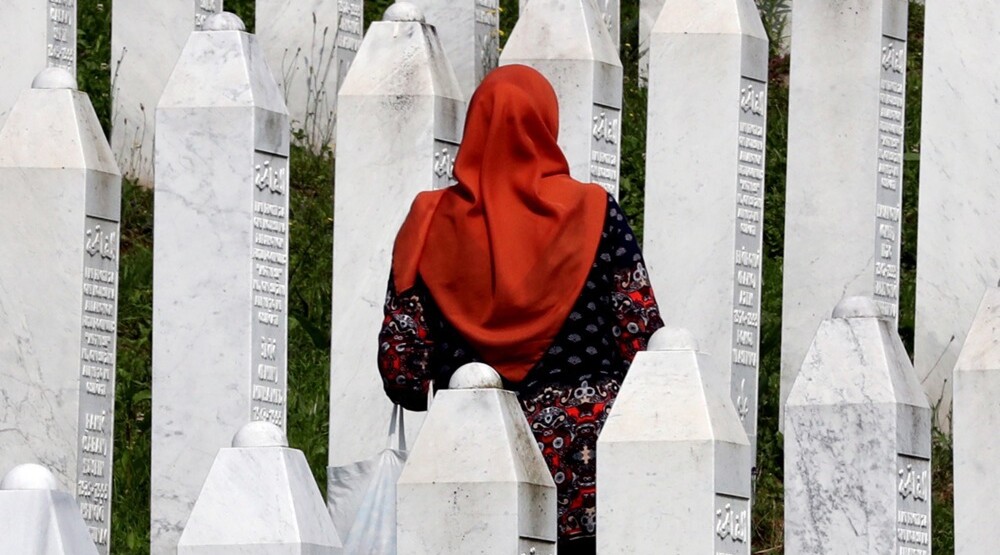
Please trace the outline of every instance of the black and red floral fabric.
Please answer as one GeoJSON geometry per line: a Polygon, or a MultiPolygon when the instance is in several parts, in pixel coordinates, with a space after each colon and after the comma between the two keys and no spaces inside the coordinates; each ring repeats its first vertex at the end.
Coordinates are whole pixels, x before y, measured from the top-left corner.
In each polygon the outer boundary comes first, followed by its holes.
{"type": "MultiPolygon", "coordinates": [[[[650,336],[663,325],[638,244],[618,204],[609,196],[604,229],[595,259],[580,295],[559,334],[523,382],[504,385],[516,394],[557,486],[560,540],[592,538],[596,531],[596,441],[635,354],[645,349],[650,336]]],[[[396,292],[390,275],[383,326],[379,338],[379,366],[387,395],[395,402],[411,410],[425,410],[429,380],[443,388],[454,371],[468,362],[483,362],[440,313],[421,280],[407,291],[396,292]]]]}

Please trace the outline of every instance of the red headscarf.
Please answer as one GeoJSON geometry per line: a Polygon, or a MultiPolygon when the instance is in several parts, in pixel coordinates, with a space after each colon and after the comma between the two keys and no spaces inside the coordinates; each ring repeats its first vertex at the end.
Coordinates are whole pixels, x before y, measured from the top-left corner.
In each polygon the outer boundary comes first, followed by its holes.
{"type": "Polygon", "coordinates": [[[393,264],[397,292],[413,287],[419,273],[444,316],[485,360],[509,381],[520,382],[547,350],[570,313],[591,268],[601,236],[607,205],[606,192],[597,185],[583,184],[571,178],[565,157],[558,145],[558,102],[553,88],[541,74],[528,66],[512,65],[499,68],[486,77],[470,101],[462,144],[457,155],[454,171],[458,184],[444,190],[419,193],[395,241],[393,264]]]}

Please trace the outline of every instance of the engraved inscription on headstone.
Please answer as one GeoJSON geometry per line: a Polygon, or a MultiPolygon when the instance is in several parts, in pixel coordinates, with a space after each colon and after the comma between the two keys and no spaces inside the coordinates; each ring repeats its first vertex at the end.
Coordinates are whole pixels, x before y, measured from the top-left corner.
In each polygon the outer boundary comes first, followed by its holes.
{"type": "Polygon", "coordinates": [[[883,41],[879,98],[878,171],[876,189],[876,216],[874,297],[883,316],[894,319],[898,318],[900,237],[901,225],[904,119],[906,46],[904,41],[886,36],[883,41]]]}
{"type": "Polygon", "coordinates": [[[336,35],[336,54],[338,78],[338,87],[342,84],[361,44],[363,32],[363,0],[338,0],[339,18],[338,27],[336,35]]]}
{"type": "Polygon", "coordinates": [[[479,83],[491,71],[497,67],[499,56],[499,0],[476,0],[475,16],[477,52],[476,82],[479,83]]]}
{"type": "Polygon", "coordinates": [[[733,301],[733,332],[731,365],[731,393],[733,402],[753,447],[756,437],[761,285],[761,260],[763,229],[765,133],[767,91],[765,83],[745,77],[741,79],[738,145],[738,162],[736,220],[733,301]]]}
{"type": "Polygon", "coordinates": [[[456,183],[454,176],[454,166],[459,144],[455,142],[437,138],[434,142],[433,187],[436,190],[446,188],[456,183]]]}
{"type": "Polygon", "coordinates": [[[223,0],[195,0],[195,30],[201,30],[206,19],[212,15],[222,11],[222,4],[223,0]]]}
{"type": "Polygon", "coordinates": [[[76,23],[77,15],[76,0],[48,0],[47,23],[47,66],[67,69],[72,74],[76,75],[76,23]]]}
{"type": "Polygon", "coordinates": [[[897,472],[898,490],[896,522],[897,555],[929,555],[931,547],[930,490],[930,460],[899,454],[897,458],[897,472]]]}
{"type": "Polygon", "coordinates": [[[602,186],[612,195],[617,198],[619,186],[621,115],[621,109],[596,104],[594,105],[591,149],[590,180],[602,186]]]}
{"type": "Polygon", "coordinates": [[[258,151],[255,154],[253,200],[253,288],[251,396],[251,420],[263,420],[285,428],[287,387],[287,294],[288,272],[288,158],[258,151]]]}
{"type": "Polygon", "coordinates": [[[111,492],[116,342],[119,223],[87,215],[85,225],[85,241],[81,346],[81,362],[79,416],[80,434],[78,442],[77,473],[77,499],[92,539],[102,553],[109,552],[111,505],[111,492]]]}
{"type": "Polygon", "coordinates": [[[749,555],[750,551],[749,524],[750,520],[749,499],[717,494],[715,501],[715,551],[715,555],[749,555]]]}

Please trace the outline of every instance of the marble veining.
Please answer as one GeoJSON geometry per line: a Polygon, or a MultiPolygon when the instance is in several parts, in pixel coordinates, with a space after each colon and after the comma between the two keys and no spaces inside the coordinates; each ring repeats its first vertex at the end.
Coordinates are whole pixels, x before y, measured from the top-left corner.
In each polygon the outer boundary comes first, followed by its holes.
{"type": "Polygon", "coordinates": [[[210,553],[218,555],[265,555],[278,554],[341,555],[342,544],[302,451],[283,447],[221,448],[213,463],[178,543],[177,555],[200,555],[210,553]]]}
{"type": "Polygon", "coordinates": [[[1000,46],[995,17],[983,17],[993,6],[981,0],[962,0],[945,3],[931,1],[926,8],[926,21],[921,136],[919,228],[917,242],[918,267],[917,272],[914,359],[917,372],[933,405],[939,403],[937,424],[946,431],[952,404],[952,372],[983,294],[1000,279],[1000,248],[994,238],[1000,235],[1000,222],[994,216],[1000,208],[1000,193],[992,184],[1000,180],[1000,130],[992,123],[1000,119],[1000,77],[995,70],[995,53],[1000,46]]]}
{"type": "MultiPolygon", "coordinates": [[[[883,250],[879,223],[898,228],[899,211],[892,222],[891,208],[881,196],[886,149],[880,145],[880,130],[884,124],[887,74],[895,66],[892,58],[886,60],[886,47],[905,48],[908,3],[904,0],[848,0],[841,2],[797,2],[792,32],[795,39],[790,81],[781,360],[781,403],[783,407],[817,325],[843,296],[885,294],[887,316],[894,310],[898,291],[878,288],[876,276],[892,276],[885,258],[894,256],[892,241],[886,241],[889,251],[883,250]]],[[[902,110],[892,107],[898,113],[891,126],[904,126],[902,110]]],[[[890,80],[905,83],[901,72],[890,80]]]]}
{"type": "Polygon", "coordinates": [[[289,135],[288,114],[257,39],[242,31],[200,31],[191,35],[157,108],[153,323],[153,405],[151,491],[152,554],[172,553],[218,449],[228,445],[234,431],[251,419],[263,418],[281,425],[285,422],[286,370],[284,357],[286,326],[282,295],[287,289],[287,272],[277,272],[288,249],[282,214],[288,212],[287,184],[279,175],[287,170],[289,135]],[[263,281],[259,272],[262,260],[271,270],[263,281]],[[275,326],[259,326],[261,318],[275,326]]]}
{"type": "MultiPolygon", "coordinates": [[[[332,301],[330,432],[329,465],[341,466],[376,457],[385,446],[393,406],[384,393],[377,367],[377,338],[382,320],[393,240],[416,193],[435,186],[435,156],[440,154],[441,143],[459,143],[465,112],[464,96],[432,27],[415,21],[374,21],[339,92],[338,153],[336,167],[332,301]]],[[[406,434],[410,445],[420,428],[422,413],[406,413],[406,434]]]]}
{"type": "Polygon", "coordinates": [[[120,175],[89,99],[84,93],[66,89],[29,89],[22,94],[0,133],[0,215],[5,223],[0,234],[0,275],[0,338],[0,382],[0,474],[25,461],[37,462],[51,469],[62,489],[76,493],[91,533],[101,553],[109,553],[110,505],[113,431],[117,276],[117,229],[120,201],[120,175]]]}
{"type": "Polygon", "coordinates": [[[785,546],[789,553],[821,553],[835,550],[852,553],[896,553],[899,547],[912,547],[897,530],[907,527],[898,520],[900,512],[929,515],[929,473],[931,411],[892,321],[879,318],[874,302],[869,300],[870,313],[848,317],[835,316],[821,323],[790,393],[785,413],[785,546]],[[916,465],[921,477],[917,480],[908,474],[916,465]]]}

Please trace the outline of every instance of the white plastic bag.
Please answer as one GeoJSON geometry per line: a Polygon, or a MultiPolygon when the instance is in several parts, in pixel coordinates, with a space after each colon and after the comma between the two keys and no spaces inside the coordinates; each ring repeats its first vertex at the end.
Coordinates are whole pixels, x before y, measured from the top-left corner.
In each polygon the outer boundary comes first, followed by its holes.
{"type": "Polygon", "coordinates": [[[403,420],[403,408],[394,404],[390,425],[387,448],[374,458],[345,466],[332,468],[330,472],[328,496],[334,523],[342,538],[344,546],[343,555],[396,555],[396,483],[402,471],[407,456],[403,420]],[[392,448],[394,435],[398,441],[397,448],[392,448]]]}

